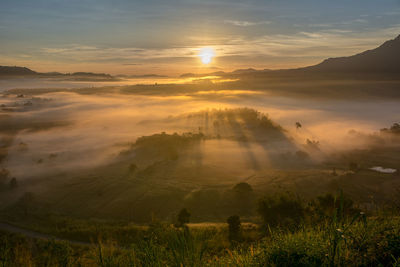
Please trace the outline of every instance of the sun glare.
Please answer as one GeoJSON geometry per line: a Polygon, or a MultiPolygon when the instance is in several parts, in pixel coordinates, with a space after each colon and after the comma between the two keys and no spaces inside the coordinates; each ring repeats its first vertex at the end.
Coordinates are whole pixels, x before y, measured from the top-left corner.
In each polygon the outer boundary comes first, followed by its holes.
{"type": "Polygon", "coordinates": [[[205,47],[201,49],[199,54],[198,56],[200,57],[203,64],[207,64],[211,63],[213,57],[215,57],[215,52],[213,48],[209,47],[205,47]]]}

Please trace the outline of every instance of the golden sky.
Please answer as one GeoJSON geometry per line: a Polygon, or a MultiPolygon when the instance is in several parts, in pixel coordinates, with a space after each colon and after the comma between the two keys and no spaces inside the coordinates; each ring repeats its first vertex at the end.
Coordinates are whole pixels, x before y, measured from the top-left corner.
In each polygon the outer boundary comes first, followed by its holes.
{"type": "Polygon", "coordinates": [[[372,48],[400,34],[400,5],[398,0],[358,0],[350,1],[342,0],[332,1],[310,0],[299,1],[223,0],[175,0],[167,1],[157,0],[139,1],[117,0],[113,1],[99,0],[19,0],[1,0],[0,5],[0,65],[10,65],[27,66],[37,71],[46,72],[54,71],[65,72],[85,71],[118,74],[147,74],[151,73],[175,76],[187,72],[200,73],[219,71],[229,71],[243,68],[274,69],[298,67],[317,63],[326,58],[351,55],[372,48]],[[204,64],[204,57],[198,57],[206,47],[214,52],[209,64],[204,64]]]}

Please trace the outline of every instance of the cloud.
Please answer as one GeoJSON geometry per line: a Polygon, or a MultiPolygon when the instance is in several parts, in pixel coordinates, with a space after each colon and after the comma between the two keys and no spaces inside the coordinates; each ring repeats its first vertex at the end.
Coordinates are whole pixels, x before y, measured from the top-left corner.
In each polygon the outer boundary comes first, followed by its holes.
{"type": "Polygon", "coordinates": [[[269,24],[272,22],[270,21],[265,21],[253,22],[249,21],[231,20],[225,20],[224,23],[227,24],[231,24],[235,26],[244,27],[259,25],[264,25],[269,24]]]}
{"type": "Polygon", "coordinates": [[[359,19],[355,19],[347,21],[342,22],[341,24],[346,25],[353,25],[355,23],[359,23],[363,24],[368,23],[368,20],[361,18],[357,18],[359,19]]]}
{"type": "MultiPolygon", "coordinates": [[[[71,44],[61,47],[49,47],[43,48],[39,51],[45,56],[63,57],[71,60],[82,61],[112,61],[114,60],[118,62],[124,61],[128,61],[127,64],[132,64],[128,62],[136,59],[137,60],[144,60],[162,58],[187,57],[193,57],[197,55],[195,52],[197,48],[184,47],[168,48],[153,48],[145,49],[134,47],[126,47],[122,48],[118,47],[108,47],[84,46],[75,44],[71,44]]],[[[141,64],[139,61],[134,64],[141,64]]]]}
{"type": "MultiPolygon", "coordinates": [[[[315,23],[313,24],[309,24],[306,26],[310,27],[325,28],[329,28],[333,27],[333,24],[325,23],[315,23]]],[[[293,25],[296,27],[304,27],[304,25],[298,24],[293,25]]]]}
{"type": "Polygon", "coordinates": [[[384,15],[389,16],[396,16],[400,15],[400,10],[391,10],[393,11],[385,12],[384,15]]]}
{"type": "Polygon", "coordinates": [[[32,55],[26,54],[19,54],[18,57],[23,58],[32,58],[32,55]]]}
{"type": "Polygon", "coordinates": [[[365,19],[355,19],[354,22],[362,23],[366,23],[369,22],[365,19]]]}
{"type": "Polygon", "coordinates": [[[143,64],[135,63],[125,63],[121,65],[130,66],[136,66],[141,65],[143,64]]]}
{"type": "MultiPolygon", "coordinates": [[[[306,56],[311,55],[317,57],[339,56],[350,54],[372,48],[389,39],[397,36],[400,31],[400,25],[394,25],[384,29],[378,29],[362,32],[357,32],[339,27],[335,28],[326,28],[315,30],[305,30],[290,34],[271,34],[258,36],[254,38],[250,38],[244,35],[227,36],[223,39],[209,39],[209,46],[213,47],[217,54],[217,57],[234,55],[237,56],[251,56],[264,55],[284,57],[298,56],[306,56]]],[[[106,47],[74,44],[57,47],[49,47],[43,48],[38,52],[43,56],[47,57],[64,58],[70,60],[82,62],[117,62],[124,65],[137,65],[149,62],[153,62],[177,59],[177,60],[197,58],[201,46],[178,46],[170,48],[114,47],[106,47]]],[[[234,21],[239,25],[250,25],[261,22],[234,21]]],[[[192,40],[196,40],[194,36],[192,40]]]]}
{"type": "Polygon", "coordinates": [[[396,37],[400,31],[400,24],[381,29],[372,28],[359,31],[351,30],[341,25],[334,25],[330,28],[301,28],[296,32],[288,34],[277,33],[260,35],[252,38],[243,33],[242,35],[229,35],[210,37],[205,41],[198,36],[186,36],[192,41],[187,46],[163,47],[156,47],[152,48],[140,47],[99,46],[83,44],[71,44],[48,47],[30,51],[31,58],[16,57],[11,55],[1,55],[0,60],[8,64],[16,64],[26,66],[34,66],[41,62],[42,71],[51,71],[56,67],[58,71],[70,71],[78,68],[110,73],[147,73],[149,69],[157,67],[160,74],[170,75],[179,74],[183,72],[210,71],[205,69],[195,69],[200,67],[197,56],[202,46],[196,44],[206,44],[213,47],[216,52],[215,65],[227,71],[232,69],[252,67],[257,68],[268,68],[272,69],[298,67],[317,63],[325,58],[351,55],[365,50],[374,48],[389,39],[396,37]],[[51,65],[55,67],[45,67],[51,65]]]}

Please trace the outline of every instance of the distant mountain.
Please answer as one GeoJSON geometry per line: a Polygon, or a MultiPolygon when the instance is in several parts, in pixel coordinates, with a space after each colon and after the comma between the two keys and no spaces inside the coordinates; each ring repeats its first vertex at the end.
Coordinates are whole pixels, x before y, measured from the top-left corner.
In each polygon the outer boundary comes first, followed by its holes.
{"type": "Polygon", "coordinates": [[[76,72],[74,73],[69,74],[71,73],[69,73],[64,75],[75,76],[81,76],[98,77],[109,78],[113,78],[113,76],[109,74],[103,73],[99,73],[83,72],[76,72]]]}
{"type": "Polygon", "coordinates": [[[147,79],[156,78],[167,78],[169,77],[165,75],[151,74],[145,74],[141,75],[118,75],[115,77],[125,78],[138,79],[142,78],[145,79],[149,78],[147,79]]]}
{"type": "Polygon", "coordinates": [[[256,71],[256,70],[252,68],[247,68],[249,69],[238,69],[232,72],[232,73],[239,74],[252,73],[256,71]]]}
{"type": "Polygon", "coordinates": [[[69,73],[63,74],[65,73],[54,72],[42,73],[36,72],[30,69],[25,67],[11,66],[0,66],[0,78],[6,78],[10,77],[15,78],[23,77],[42,78],[59,78],[79,80],[89,80],[93,79],[112,80],[116,80],[116,78],[109,74],[101,73],[81,72],[69,73]]]}
{"type": "MultiPolygon", "coordinates": [[[[232,77],[242,79],[263,79],[296,80],[300,79],[304,80],[319,79],[392,79],[400,80],[400,34],[397,38],[388,41],[377,48],[370,50],[351,56],[346,57],[330,58],[316,65],[294,69],[270,70],[271,69],[257,70],[251,68],[247,69],[241,69],[226,73],[220,73],[215,75],[227,77],[232,77]]],[[[181,77],[196,77],[212,75],[216,73],[201,74],[183,74],[181,77]]]]}
{"type": "Polygon", "coordinates": [[[35,78],[56,78],[68,80],[84,81],[101,80],[114,81],[125,78],[167,78],[168,76],[154,74],[134,75],[119,75],[113,76],[109,74],[103,73],[81,72],[68,73],[52,72],[42,73],[36,72],[30,69],[25,67],[9,66],[0,66],[0,79],[28,77],[35,78]]]}
{"type": "Polygon", "coordinates": [[[180,78],[199,78],[207,76],[222,76],[230,73],[227,73],[222,71],[218,71],[216,72],[215,72],[204,74],[185,73],[181,75],[180,74],[180,78]]]}
{"type": "Polygon", "coordinates": [[[29,75],[29,76],[33,75],[37,75],[38,73],[29,69],[29,68],[24,67],[10,66],[0,66],[0,76],[22,76],[29,75]]]}
{"type": "Polygon", "coordinates": [[[394,73],[400,74],[400,34],[397,38],[387,41],[376,49],[369,50],[352,56],[346,57],[330,58],[325,60],[321,63],[304,69],[322,72],[353,72],[394,73]]]}

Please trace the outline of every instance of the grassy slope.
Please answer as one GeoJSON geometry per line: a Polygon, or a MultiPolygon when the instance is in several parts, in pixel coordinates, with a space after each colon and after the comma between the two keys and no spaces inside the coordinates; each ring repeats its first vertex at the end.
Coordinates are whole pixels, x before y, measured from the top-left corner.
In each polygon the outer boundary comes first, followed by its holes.
{"type": "MultiPolygon", "coordinates": [[[[230,244],[225,226],[221,227],[212,227],[192,228],[188,230],[179,230],[163,224],[154,224],[147,228],[124,234],[133,237],[125,248],[110,240],[99,239],[93,247],[72,246],[64,242],[44,241],[32,240],[15,235],[11,235],[0,232],[0,254],[2,262],[8,266],[18,266],[25,265],[42,266],[46,265],[57,266],[75,266],[79,263],[84,266],[378,266],[397,266],[400,255],[400,237],[399,218],[387,218],[359,219],[347,226],[350,222],[327,221],[321,224],[307,225],[294,232],[288,232],[274,229],[267,235],[261,235],[252,228],[242,228],[242,242],[230,244]]],[[[115,233],[114,240],[119,237],[115,233]]]]}

